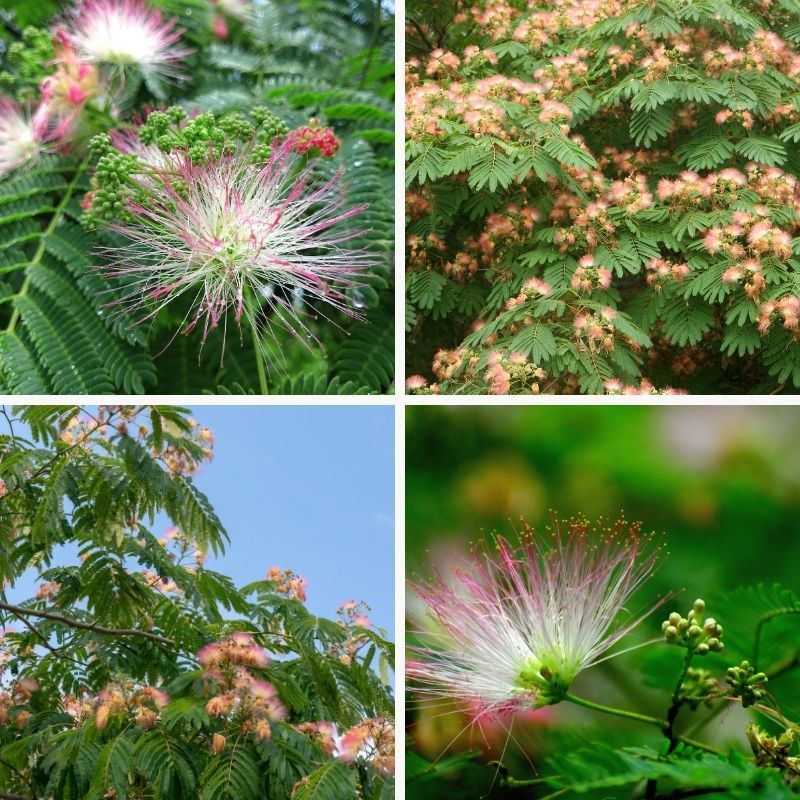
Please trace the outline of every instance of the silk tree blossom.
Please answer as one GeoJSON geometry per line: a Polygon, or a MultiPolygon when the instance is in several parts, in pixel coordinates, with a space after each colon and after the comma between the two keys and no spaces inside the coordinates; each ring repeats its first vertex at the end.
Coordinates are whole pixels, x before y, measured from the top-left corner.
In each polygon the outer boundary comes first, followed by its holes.
{"type": "Polygon", "coordinates": [[[171,76],[180,74],[179,62],[191,52],[178,43],[183,30],[176,27],[176,20],[164,20],[160,12],[149,8],[145,0],[80,0],[67,15],[65,35],[81,60],[88,63],[107,64],[120,67],[134,66],[143,71],[171,76]]]}
{"type": "Polygon", "coordinates": [[[610,647],[634,628],[645,617],[619,619],[630,596],[651,575],[659,554],[650,537],[640,535],[639,527],[620,520],[607,530],[593,534],[586,520],[573,520],[566,536],[557,527],[546,535],[537,535],[527,525],[516,548],[502,537],[496,537],[493,549],[486,542],[473,551],[467,568],[454,568],[449,582],[437,572],[433,581],[413,586],[441,631],[432,635],[431,646],[414,647],[415,657],[407,662],[407,673],[419,682],[420,694],[460,699],[476,719],[535,709],[562,700],[578,673],[597,662],[610,647]]]}
{"type": "Polygon", "coordinates": [[[40,104],[33,116],[23,113],[18,104],[6,97],[0,95],[0,177],[16,169],[30,165],[36,161],[43,151],[45,144],[53,138],[46,104],[40,104]]]}
{"type": "Polygon", "coordinates": [[[204,337],[232,311],[237,322],[244,316],[256,332],[261,324],[271,332],[273,324],[284,326],[295,335],[310,334],[296,306],[297,297],[315,298],[353,317],[359,317],[344,293],[362,269],[374,263],[374,257],[362,250],[346,250],[341,246],[363,232],[340,225],[365,210],[365,205],[347,208],[340,171],[325,180],[314,175],[312,165],[303,166],[289,139],[276,146],[268,162],[253,165],[248,148],[203,165],[193,164],[186,154],[178,155],[171,165],[149,172],[148,205],[129,202],[132,220],[111,226],[130,241],[130,247],[112,251],[110,274],[128,279],[130,291],[121,303],[149,318],[179,297],[189,298],[191,306],[185,317],[186,333],[202,322],[204,337]]]}

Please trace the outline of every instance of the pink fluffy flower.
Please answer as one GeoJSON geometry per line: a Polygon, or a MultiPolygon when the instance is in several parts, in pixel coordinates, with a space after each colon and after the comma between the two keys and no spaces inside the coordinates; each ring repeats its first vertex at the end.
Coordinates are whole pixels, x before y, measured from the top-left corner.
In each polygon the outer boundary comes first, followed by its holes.
{"type": "Polygon", "coordinates": [[[595,537],[586,520],[573,520],[565,536],[558,528],[541,537],[526,527],[519,548],[500,537],[474,552],[468,569],[453,569],[450,582],[437,573],[433,581],[413,587],[442,631],[429,647],[415,648],[415,657],[406,662],[408,675],[420,682],[416,690],[426,695],[453,697],[475,710],[477,719],[543,706],[560,701],[579,672],[600,660],[602,655],[644,618],[618,619],[631,595],[653,571],[658,554],[649,537],[641,537],[639,528],[621,520],[595,537]]]}
{"type": "Polygon", "coordinates": [[[160,12],[149,8],[145,0],[79,0],[66,16],[65,35],[81,60],[90,63],[115,65],[119,67],[134,66],[146,73],[174,76],[180,73],[180,62],[191,52],[178,43],[183,30],[176,27],[176,20],[164,20],[160,12]]]}
{"type": "Polygon", "coordinates": [[[412,375],[407,378],[405,384],[407,390],[412,391],[421,389],[427,387],[427,379],[419,375],[412,375]]]}
{"type": "Polygon", "coordinates": [[[237,322],[244,315],[259,335],[260,345],[266,352],[271,325],[282,325],[296,335],[309,332],[296,307],[300,297],[315,299],[357,318],[344,291],[354,284],[358,271],[375,262],[372,256],[364,250],[347,250],[341,246],[361,233],[341,224],[364,211],[366,206],[347,208],[339,171],[326,180],[314,177],[311,166],[302,167],[289,142],[282,143],[266,164],[253,165],[246,150],[207,164],[193,165],[187,156],[179,156],[172,165],[148,173],[149,206],[129,204],[134,219],[113,227],[131,242],[130,248],[111,252],[117,260],[108,268],[111,275],[127,278],[129,291],[121,303],[148,319],[179,297],[189,298],[191,307],[186,316],[186,332],[202,322],[204,337],[232,311],[237,322]]]}
{"type": "Polygon", "coordinates": [[[344,762],[351,762],[360,759],[369,761],[378,772],[385,775],[393,775],[395,765],[395,729],[393,721],[384,717],[377,717],[362,721],[345,732],[338,743],[338,755],[344,762]]]}
{"type": "Polygon", "coordinates": [[[0,177],[16,169],[32,164],[40,155],[46,142],[53,137],[48,131],[50,121],[45,104],[40,105],[32,116],[23,113],[18,104],[0,94],[0,177]]]}

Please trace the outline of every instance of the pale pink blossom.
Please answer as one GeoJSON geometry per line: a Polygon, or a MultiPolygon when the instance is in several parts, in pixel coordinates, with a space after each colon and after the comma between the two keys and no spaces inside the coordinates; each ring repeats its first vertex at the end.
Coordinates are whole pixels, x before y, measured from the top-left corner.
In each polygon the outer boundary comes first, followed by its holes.
{"type": "Polygon", "coordinates": [[[164,21],[160,11],[151,9],[145,0],[79,0],[66,16],[64,33],[80,59],[85,62],[125,67],[133,66],[145,72],[173,76],[180,73],[180,62],[191,52],[179,43],[183,30],[177,27],[176,19],[164,21]]]}
{"type": "Polygon", "coordinates": [[[188,156],[179,156],[171,166],[149,171],[148,204],[128,203],[133,219],[113,225],[113,229],[129,240],[131,246],[114,250],[107,271],[111,276],[125,279],[127,291],[120,303],[146,320],[181,296],[190,300],[185,329],[188,333],[200,323],[204,338],[231,313],[237,323],[244,315],[256,333],[265,356],[271,355],[272,326],[283,327],[303,339],[311,334],[297,307],[297,297],[318,301],[358,319],[360,315],[345,290],[355,285],[358,272],[376,261],[366,250],[347,250],[341,245],[360,235],[359,230],[341,224],[363,212],[367,206],[347,207],[340,171],[325,180],[314,177],[311,166],[302,166],[290,143],[282,143],[265,164],[252,164],[246,149],[207,164],[194,165],[188,156]]]}
{"type": "Polygon", "coordinates": [[[601,656],[644,618],[617,620],[631,594],[648,578],[655,565],[659,551],[650,547],[651,539],[640,535],[639,528],[621,521],[600,535],[593,535],[586,520],[574,520],[565,535],[559,529],[540,536],[526,529],[517,548],[501,537],[473,552],[468,569],[454,569],[448,582],[438,572],[432,581],[413,586],[441,630],[426,647],[413,648],[413,657],[407,661],[407,673],[420,684],[415,689],[425,695],[444,696],[462,700],[476,711],[477,718],[539,707],[561,700],[578,673],[600,660],[601,656]]]}

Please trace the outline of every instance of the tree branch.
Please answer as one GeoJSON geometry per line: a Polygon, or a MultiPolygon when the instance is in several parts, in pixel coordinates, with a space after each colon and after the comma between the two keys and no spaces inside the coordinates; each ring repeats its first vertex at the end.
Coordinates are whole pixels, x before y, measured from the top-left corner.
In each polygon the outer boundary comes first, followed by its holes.
{"type": "Polygon", "coordinates": [[[0,800],[35,800],[35,798],[27,796],[10,793],[5,792],[0,790],[0,800]]]}
{"type": "Polygon", "coordinates": [[[84,622],[52,612],[36,610],[10,604],[0,601],[0,608],[18,616],[33,616],[46,619],[66,625],[70,627],[116,637],[139,637],[163,644],[174,645],[174,641],[160,635],[133,629],[120,629],[108,628],[92,623],[84,622]]]}

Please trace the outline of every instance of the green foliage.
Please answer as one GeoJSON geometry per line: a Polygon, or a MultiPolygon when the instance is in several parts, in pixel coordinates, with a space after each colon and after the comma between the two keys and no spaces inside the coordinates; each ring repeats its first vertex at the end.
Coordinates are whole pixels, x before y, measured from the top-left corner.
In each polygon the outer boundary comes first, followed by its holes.
{"type": "Polygon", "coordinates": [[[179,408],[162,406],[126,407],[36,406],[5,410],[7,432],[0,436],[0,583],[9,587],[34,570],[42,588],[37,597],[15,604],[0,593],[1,655],[4,668],[0,690],[0,794],[75,800],[259,800],[289,800],[298,796],[326,800],[392,800],[393,782],[380,758],[393,759],[393,700],[388,673],[393,663],[393,648],[380,631],[363,628],[341,614],[336,622],[310,614],[292,587],[289,572],[239,589],[230,578],[205,567],[206,554],[221,551],[228,537],[209,500],[193,484],[193,474],[211,455],[213,435],[179,408]],[[334,752],[334,738],[366,724],[376,729],[346,760],[334,752]],[[164,514],[176,529],[162,540],[148,530],[156,516],[164,514]],[[226,661],[225,651],[238,640],[248,654],[226,661]],[[200,654],[204,647],[222,653],[215,669],[200,654]],[[78,552],[75,565],[60,563],[64,547],[78,552]]]}
{"type": "Polygon", "coordinates": [[[758,798],[768,800],[795,796],[791,789],[785,786],[779,773],[773,769],[760,768],[736,753],[721,757],[685,748],[665,757],[648,748],[614,750],[599,744],[594,747],[551,759],[550,764],[560,776],[548,779],[550,786],[583,795],[593,790],[630,786],[646,780],[666,781],[673,791],[725,787],[725,796],[732,798],[758,798]]]}

